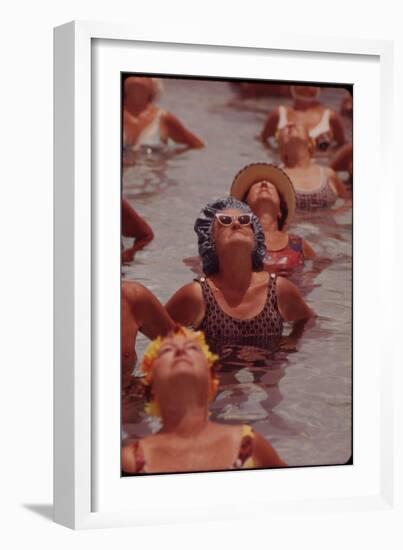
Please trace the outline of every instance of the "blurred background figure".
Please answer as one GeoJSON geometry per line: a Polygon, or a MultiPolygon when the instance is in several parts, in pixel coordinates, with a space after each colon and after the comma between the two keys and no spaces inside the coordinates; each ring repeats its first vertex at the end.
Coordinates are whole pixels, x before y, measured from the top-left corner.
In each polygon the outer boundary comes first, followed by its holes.
{"type": "Polygon", "coordinates": [[[230,83],[231,88],[242,98],[273,97],[291,97],[290,86],[287,85],[271,84],[264,82],[251,82],[235,81],[230,83]]]}
{"type": "Polygon", "coordinates": [[[177,143],[183,144],[190,148],[200,148],[204,146],[203,142],[183,125],[173,114],[155,105],[154,100],[161,87],[156,79],[135,76],[126,78],[124,82],[123,117],[123,146],[135,149],[143,147],[152,148],[158,148],[167,143],[169,139],[177,143]]]}
{"type": "Polygon", "coordinates": [[[341,114],[348,117],[352,118],[353,114],[353,99],[351,93],[347,91],[341,102],[340,109],[341,114]]]}
{"type": "Polygon", "coordinates": [[[273,145],[273,141],[269,138],[275,138],[278,132],[284,128],[287,124],[292,123],[304,126],[315,145],[315,150],[325,152],[333,145],[342,146],[345,142],[345,135],[341,118],[336,112],[329,108],[326,108],[320,101],[320,97],[321,91],[320,87],[299,85],[301,86],[290,86],[291,94],[294,99],[292,107],[281,105],[270,112],[267,118],[263,129],[260,136],[262,141],[273,145]]]}
{"type": "Polygon", "coordinates": [[[353,177],[353,147],[351,143],[347,143],[339,149],[335,154],[331,160],[330,166],[335,172],[340,173],[340,176],[346,184],[352,185],[353,177]]]}
{"type": "Polygon", "coordinates": [[[121,215],[122,228],[121,229],[122,236],[127,237],[133,237],[134,241],[131,247],[124,249],[122,248],[122,263],[126,264],[131,262],[133,260],[135,253],[145,247],[154,237],[154,233],[149,225],[130,205],[126,199],[122,198],[121,215]]]}
{"type": "Polygon", "coordinates": [[[280,158],[284,164],[283,169],[289,177],[295,190],[297,210],[312,210],[329,208],[335,204],[338,198],[348,199],[350,194],[332,169],[318,164],[313,158],[314,142],[304,125],[288,124],[280,130],[278,138],[280,158]]]}

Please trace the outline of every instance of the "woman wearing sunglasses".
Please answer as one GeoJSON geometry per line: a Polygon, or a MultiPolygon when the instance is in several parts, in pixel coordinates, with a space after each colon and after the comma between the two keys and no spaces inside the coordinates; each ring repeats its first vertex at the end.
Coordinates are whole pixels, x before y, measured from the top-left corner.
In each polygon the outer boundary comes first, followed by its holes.
{"type": "Polygon", "coordinates": [[[302,298],[298,288],[285,278],[268,273],[263,269],[266,252],[265,237],[259,221],[247,205],[229,196],[209,204],[204,208],[195,223],[195,230],[198,236],[199,253],[202,259],[204,276],[178,290],[166,304],[167,311],[175,322],[202,330],[212,351],[220,355],[222,364],[233,362],[234,354],[239,357],[239,352],[251,347],[272,352],[278,348],[283,331],[283,321],[293,322],[293,328],[287,340],[287,347],[295,348],[296,340],[301,336],[305,323],[314,314],[302,298]]]}

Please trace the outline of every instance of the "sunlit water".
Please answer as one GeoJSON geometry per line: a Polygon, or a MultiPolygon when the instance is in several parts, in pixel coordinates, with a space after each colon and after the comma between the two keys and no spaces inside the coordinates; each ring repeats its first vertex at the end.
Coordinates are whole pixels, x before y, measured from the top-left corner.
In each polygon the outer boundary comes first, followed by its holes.
{"type": "MultiPolygon", "coordinates": [[[[351,261],[352,229],[351,210],[342,214],[318,214],[296,218],[291,230],[307,239],[323,260],[324,270],[307,264],[300,280],[307,300],[318,316],[313,325],[307,328],[300,342],[296,353],[278,354],[268,367],[242,367],[221,373],[220,389],[212,408],[212,418],[224,422],[247,422],[271,441],[280,455],[289,465],[343,464],[351,457],[351,394],[352,376],[351,353],[351,261]]],[[[193,230],[193,224],[202,206],[214,199],[228,194],[231,182],[237,171],[250,162],[277,161],[276,155],[255,139],[263,127],[266,112],[279,102],[279,98],[264,98],[228,105],[235,96],[227,83],[216,82],[164,80],[164,91],[158,103],[173,113],[206,143],[206,148],[177,154],[177,147],[173,146],[164,151],[139,152],[134,165],[125,169],[123,180],[123,194],[153,228],[155,239],[142,251],[136,254],[134,263],[123,267],[123,277],[141,282],[165,303],[172,294],[195,276],[183,262],[184,258],[197,255],[196,236],[193,230]]],[[[143,403],[138,401],[136,423],[125,426],[125,434],[137,437],[149,434],[158,428],[158,422],[147,417],[142,411],[143,403]]],[[[344,91],[332,88],[321,93],[323,102],[338,111],[344,91]]],[[[147,343],[146,338],[139,334],[136,347],[139,358],[147,343]]],[[[343,118],[349,136],[351,132],[350,120],[343,118]]]]}

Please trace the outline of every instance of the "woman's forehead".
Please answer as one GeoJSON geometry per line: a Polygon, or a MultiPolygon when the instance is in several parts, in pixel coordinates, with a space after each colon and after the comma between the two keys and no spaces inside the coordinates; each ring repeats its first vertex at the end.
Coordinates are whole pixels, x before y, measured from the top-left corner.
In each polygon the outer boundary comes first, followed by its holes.
{"type": "Polygon", "coordinates": [[[162,346],[167,345],[174,343],[191,342],[196,342],[196,338],[192,335],[186,335],[182,334],[178,333],[180,334],[174,334],[170,336],[167,336],[162,342],[162,346]]]}
{"type": "Polygon", "coordinates": [[[221,214],[236,215],[243,213],[240,209],[234,208],[227,208],[225,209],[221,210],[217,213],[221,214]]]}

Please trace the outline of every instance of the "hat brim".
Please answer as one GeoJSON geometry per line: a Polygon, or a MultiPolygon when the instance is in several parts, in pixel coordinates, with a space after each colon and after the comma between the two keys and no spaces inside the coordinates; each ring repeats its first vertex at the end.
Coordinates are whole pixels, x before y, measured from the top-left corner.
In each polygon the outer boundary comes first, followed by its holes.
{"type": "Polygon", "coordinates": [[[230,195],[237,199],[243,201],[249,190],[253,184],[263,180],[268,181],[274,185],[279,193],[283,196],[288,208],[288,214],[284,224],[288,226],[295,214],[296,204],[295,192],[291,181],[288,175],[281,169],[274,165],[266,163],[255,163],[246,166],[235,176],[231,188],[230,195]]]}

